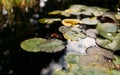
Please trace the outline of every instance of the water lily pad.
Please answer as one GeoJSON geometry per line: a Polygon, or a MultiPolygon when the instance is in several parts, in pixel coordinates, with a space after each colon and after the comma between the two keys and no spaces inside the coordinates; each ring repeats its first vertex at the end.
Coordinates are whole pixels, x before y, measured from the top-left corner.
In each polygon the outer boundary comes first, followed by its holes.
{"type": "Polygon", "coordinates": [[[47,52],[58,52],[64,49],[65,47],[65,46],[61,40],[55,39],[50,39],[46,41],[41,43],[39,46],[39,49],[44,52],[44,51],[47,52]]]}
{"type": "Polygon", "coordinates": [[[51,24],[56,21],[61,21],[61,19],[59,18],[41,18],[43,19],[39,19],[39,22],[43,24],[51,24]]]}
{"type": "Polygon", "coordinates": [[[66,32],[71,30],[71,27],[69,26],[61,26],[60,28],[59,26],[59,31],[64,34],[65,32],[66,34],[66,32]]]}
{"type": "Polygon", "coordinates": [[[80,28],[77,27],[79,26],[71,26],[73,27],[69,26],[62,26],[58,28],[60,29],[58,30],[62,33],[63,33],[64,38],[68,40],[76,41],[80,38],[85,38],[85,35],[82,33],[80,28]]]}
{"type": "Polygon", "coordinates": [[[59,10],[55,10],[48,13],[50,15],[57,15],[61,13],[63,11],[59,10]]]}
{"type": "Polygon", "coordinates": [[[102,47],[105,48],[115,51],[120,49],[120,40],[112,40],[101,38],[97,38],[96,41],[97,44],[102,47]]]}
{"type": "Polygon", "coordinates": [[[56,70],[58,71],[54,71],[53,75],[67,75],[65,71],[63,70],[56,70]]]}
{"type": "Polygon", "coordinates": [[[65,57],[65,59],[66,63],[71,64],[78,64],[79,63],[80,55],[74,54],[67,54],[65,57]]]}
{"type": "Polygon", "coordinates": [[[86,56],[81,56],[81,58],[79,60],[79,65],[83,67],[84,66],[91,66],[95,64],[96,64],[96,63],[99,58],[99,56],[97,55],[84,55],[86,56]]]}
{"type": "Polygon", "coordinates": [[[98,33],[96,29],[89,29],[85,31],[85,34],[90,37],[95,38],[97,38],[97,35],[98,33]]]}
{"type": "Polygon", "coordinates": [[[87,7],[86,5],[80,5],[74,4],[76,5],[72,5],[68,8],[72,9],[76,9],[80,11],[82,11],[88,8],[87,7]]]}
{"type": "Polygon", "coordinates": [[[92,17],[94,18],[83,18],[80,23],[90,25],[97,25],[95,24],[99,23],[99,19],[98,21],[96,17],[92,17]]]}
{"type": "Polygon", "coordinates": [[[77,25],[81,22],[80,21],[79,19],[63,19],[62,22],[63,25],[66,26],[72,26],[77,25]]]}
{"type": "Polygon", "coordinates": [[[46,41],[46,39],[38,38],[31,38],[33,39],[28,39],[24,41],[20,44],[21,48],[29,52],[36,52],[40,51],[39,46],[39,44],[46,41]]]}
{"type": "Polygon", "coordinates": [[[110,51],[106,49],[95,46],[93,47],[91,47],[86,50],[87,52],[87,54],[92,55],[101,55],[105,57],[113,59],[113,53],[110,51]]]}
{"type": "Polygon", "coordinates": [[[104,14],[108,9],[97,7],[93,6],[95,7],[90,7],[86,8],[83,12],[80,12],[85,15],[89,15],[100,16],[104,14]]]}
{"type": "Polygon", "coordinates": [[[120,64],[120,56],[114,55],[114,61],[112,61],[116,64],[120,64]]]}
{"type": "Polygon", "coordinates": [[[120,13],[116,13],[118,14],[115,14],[115,18],[119,20],[120,18],[120,13]]]}
{"type": "Polygon", "coordinates": [[[106,12],[101,16],[110,18],[114,21],[116,21],[114,14],[116,13],[113,12],[106,12]]]}
{"type": "Polygon", "coordinates": [[[49,39],[49,40],[41,38],[31,38],[33,39],[28,39],[22,42],[20,45],[22,49],[27,51],[30,52],[42,52],[40,51],[45,52],[57,52],[63,50],[65,47],[62,41],[57,39],[49,39]]]}
{"type": "Polygon", "coordinates": [[[113,23],[99,23],[96,28],[99,34],[104,37],[111,40],[115,39],[115,37],[118,38],[116,37],[118,29],[118,25],[117,25],[113,23]]]}
{"type": "Polygon", "coordinates": [[[97,25],[97,29],[100,34],[102,32],[100,31],[108,33],[107,32],[109,33],[112,32],[117,32],[118,28],[118,26],[116,24],[112,23],[100,23],[97,25]]]}

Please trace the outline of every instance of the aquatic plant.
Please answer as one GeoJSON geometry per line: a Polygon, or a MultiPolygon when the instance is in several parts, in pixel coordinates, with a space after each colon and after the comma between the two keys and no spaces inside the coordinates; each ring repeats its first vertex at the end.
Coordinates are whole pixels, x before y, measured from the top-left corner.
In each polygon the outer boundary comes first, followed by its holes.
{"type": "Polygon", "coordinates": [[[120,38],[119,40],[120,33],[118,31],[119,28],[118,25],[117,25],[113,23],[100,23],[102,24],[98,24],[96,30],[97,28],[98,33],[103,37],[105,38],[98,37],[96,40],[96,43],[101,46],[105,48],[111,49],[111,50],[115,51],[120,49],[119,44],[120,46],[120,38]]]}
{"type": "MultiPolygon", "coordinates": [[[[65,60],[67,65],[67,69],[65,70],[56,70],[53,74],[53,75],[57,75],[61,74],[66,75],[72,74],[73,75],[102,75],[100,74],[105,75],[116,75],[118,73],[119,75],[119,71],[114,68],[116,67],[115,64],[117,64],[111,60],[114,59],[114,58],[108,59],[107,59],[103,57],[102,56],[102,55],[93,54],[85,55],[69,54],[68,53],[65,57],[65,60]]],[[[116,58],[116,55],[115,58],[115,59],[114,61],[118,62],[119,60],[119,58],[116,58]]]]}
{"type": "Polygon", "coordinates": [[[64,43],[60,40],[56,39],[50,39],[46,40],[48,39],[38,38],[30,38],[32,39],[28,39],[22,42],[20,46],[21,46],[22,49],[27,51],[30,52],[57,52],[63,50],[65,47],[64,43]]]}
{"type": "Polygon", "coordinates": [[[74,5],[72,5],[67,9],[63,11],[58,10],[56,11],[52,11],[48,13],[51,15],[58,15],[58,14],[62,15],[66,17],[70,17],[72,15],[78,15],[82,14],[87,15],[99,16],[103,15],[107,10],[108,12],[108,9],[97,7],[93,6],[95,7],[90,7],[85,5],[81,5],[77,4],[79,5],[76,4],[74,5]]]}
{"type": "Polygon", "coordinates": [[[65,47],[66,46],[66,54],[64,57],[64,61],[66,66],[63,66],[63,70],[61,67],[58,71],[58,69],[53,72],[53,75],[102,75],[115,75],[120,73],[119,70],[120,70],[119,63],[120,65],[119,59],[120,61],[119,56],[115,56],[113,52],[120,49],[120,38],[119,40],[120,34],[120,30],[118,24],[120,23],[115,19],[119,18],[114,16],[115,13],[111,13],[107,12],[109,10],[107,9],[93,6],[79,5],[73,5],[68,8],[69,9],[61,10],[57,10],[49,12],[48,11],[48,15],[58,15],[60,16],[60,18],[45,18],[39,19],[39,22],[43,24],[51,24],[56,21],[61,21],[61,24],[64,26],[60,26],[58,30],[63,34],[63,37],[67,40],[67,44],[68,45],[64,45],[63,41],[56,39],[52,39],[34,38],[26,40],[21,43],[21,47],[25,50],[31,52],[55,52],[63,50],[65,47]],[[73,15],[77,16],[77,20],[76,18],[72,18],[73,15]],[[110,19],[110,21],[107,21],[105,17],[106,17],[110,19]],[[104,18],[104,22],[100,21],[104,18]],[[62,15],[62,19],[61,16],[60,15],[62,15]]]}
{"type": "Polygon", "coordinates": [[[81,22],[80,21],[79,19],[64,19],[63,18],[62,23],[64,26],[70,26],[77,25],[81,22]]]}
{"type": "Polygon", "coordinates": [[[61,21],[61,19],[59,18],[41,18],[43,19],[39,19],[39,22],[43,24],[51,24],[55,22],[56,21],[61,21]]]}
{"type": "Polygon", "coordinates": [[[94,17],[90,18],[83,18],[80,22],[81,24],[94,25],[98,24],[99,22],[99,20],[97,20],[97,17],[94,17]]]}
{"type": "Polygon", "coordinates": [[[81,31],[80,33],[81,29],[79,28],[77,27],[79,26],[68,27],[70,26],[61,26],[60,28],[59,26],[59,30],[62,34],[63,33],[64,38],[68,40],[74,41],[78,41],[80,37],[81,38],[85,38],[86,37],[81,31]]]}

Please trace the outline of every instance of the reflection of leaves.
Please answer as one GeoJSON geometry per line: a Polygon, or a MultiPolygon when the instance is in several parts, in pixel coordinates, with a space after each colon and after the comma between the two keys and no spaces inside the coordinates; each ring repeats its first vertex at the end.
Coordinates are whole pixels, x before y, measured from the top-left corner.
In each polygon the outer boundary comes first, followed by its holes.
{"type": "Polygon", "coordinates": [[[65,48],[65,47],[62,41],[60,40],[54,39],[46,40],[48,39],[38,38],[34,38],[26,40],[21,43],[21,47],[25,50],[29,52],[41,52],[39,51],[48,52],[55,52],[60,51],[65,48]]]}

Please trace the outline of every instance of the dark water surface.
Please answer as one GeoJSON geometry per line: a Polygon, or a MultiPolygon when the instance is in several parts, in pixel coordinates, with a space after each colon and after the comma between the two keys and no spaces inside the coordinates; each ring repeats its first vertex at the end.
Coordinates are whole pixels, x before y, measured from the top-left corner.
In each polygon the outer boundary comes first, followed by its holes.
{"type": "MultiPolygon", "coordinates": [[[[54,60],[56,62],[58,62],[61,57],[65,52],[65,50],[61,51],[62,52],[53,53],[49,53],[39,52],[37,53],[27,52],[21,49],[20,44],[23,40],[30,38],[37,37],[45,37],[48,32],[49,31],[43,31],[41,30],[45,30],[38,27],[37,29],[34,25],[33,27],[29,26],[32,28],[23,29],[27,32],[21,33],[19,32],[20,35],[16,35],[16,30],[14,28],[16,27],[9,27],[3,28],[5,29],[0,32],[0,75],[40,75],[40,71],[44,68],[49,66],[47,65],[51,64],[49,63],[54,60]],[[44,36],[41,36],[42,35],[44,36]]],[[[22,27],[21,30],[22,32],[22,27]]]]}

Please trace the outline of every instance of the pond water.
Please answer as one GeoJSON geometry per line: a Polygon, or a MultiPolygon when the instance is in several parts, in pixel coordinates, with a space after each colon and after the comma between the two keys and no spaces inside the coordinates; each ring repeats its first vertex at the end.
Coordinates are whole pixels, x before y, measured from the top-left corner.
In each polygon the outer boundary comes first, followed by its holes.
{"type": "MultiPolygon", "coordinates": [[[[15,26],[11,27],[8,27],[8,26],[3,29],[5,30],[1,30],[0,35],[0,75],[27,75],[25,74],[30,75],[40,75],[41,70],[44,68],[48,67],[50,63],[50,62],[55,61],[57,64],[59,61],[59,60],[65,52],[65,50],[61,51],[62,52],[52,53],[47,53],[41,52],[33,53],[27,52],[21,49],[20,44],[23,40],[30,38],[37,37],[43,37],[48,36],[49,38],[49,34],[54,33],[52,32],[54,28],[53,28],[49,30],[49,29],[45,31],[45,30],[44,26],[42,30],[42,26],[39,27],[31,26],[26,29],[21,28],[21,31],[17,32],[15,28],[15,26]],[[27,32],[25,32],[23,33],[22,30],[27,32]],[[52,31],[49,33],[47,32],[52,31]]],[[[22,27],[24,27],[23,25],[22,27]]]]}
{"type": "MultiPolygon", "coordinates": [[[[48,17],[50,17],[46,15],[47,11],[54,10],[50,8],[53,8],[54,6],[55,5],[56,7],[56,8],[53,9],[61,9],[68,7],[63,6],[66,4],[61,5],[55,2],[52,3],[55,4],[52,6],[51,5],[52,2],[48,2],[50,3],[45,6],[47,7],[42,10],[44,10],[44,14],[41,10],[38,11],[39,8],[34,9],[34,11],[30,12],[33,14],[25,14],[20,16],[20,19],[22,19],[22,21],[27,22],[25,21],[30,21],[30,23],[29,24],[25,23],[19,24],[20,23],[15,23],[14,25],[10,27],[6,24],[4,24],[2,29],[0,29],[0,75],[41,75],[41,71],[43,68],[47,68],[52,61],[56,62],[61,64],[60,61],[61,60],[63,55],[65,54],[65,50],[59,51],[61,52],[53,53],[49,53],[39,52],[35,53],[27,52],[21,49],[20,44],[20,43],[26,39],[36,37],[50,38],[50,35],[54,33],[57,34],[59,34],[59,37],[57,38],[64,40],[62,35],[61,34],[58,30],[58,27],[61,26],[60,23],[54,23],[56,24],[52,26],[46,25],[41,24],[37,22],[39,18],[42,18],[46,16],[48,17]],[[22,17],[24,16],[25,18],[22,17]]],[[[86,0],[89,1],[86,3],[85,1],[82,3],[86,4],[91,0],[86,0]]],[[[73,1],[76,3],[78,3],[77,0],[73,1]]],[[[91,4],[95,4],[94,2],[91,4]]],[[[60,1],[62,0],[58,0],[60,1]]],[[[84,0],[80,0],[82,1],[84,0]]],[[[90,3],[89,5],[91,5],[90,3]]],[[[16,17],[15,19],[17,19],[16,17]]],[[[108,8],[108,5],[107,6],[108,8]]]]}

